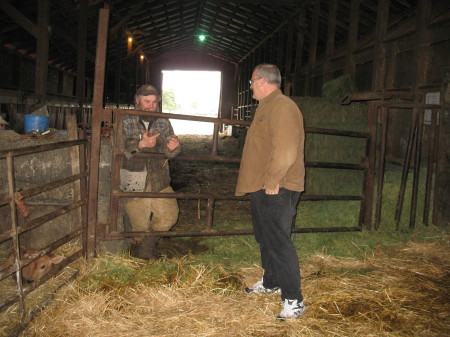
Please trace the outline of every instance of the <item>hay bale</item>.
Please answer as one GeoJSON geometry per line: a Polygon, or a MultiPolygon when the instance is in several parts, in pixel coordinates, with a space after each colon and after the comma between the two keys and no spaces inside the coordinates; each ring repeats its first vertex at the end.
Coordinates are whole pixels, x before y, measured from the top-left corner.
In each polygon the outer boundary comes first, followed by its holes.
{"type": "Polygon", "coordinates": [[[324,83],[322,87],[322,96],[327,99],[338,104],[342,98],[346,95],[350,93],[354,93],[358,91],[355,83],[352,76],[349,74],[345,75],[337,78],[330,81],[324,83]]]}

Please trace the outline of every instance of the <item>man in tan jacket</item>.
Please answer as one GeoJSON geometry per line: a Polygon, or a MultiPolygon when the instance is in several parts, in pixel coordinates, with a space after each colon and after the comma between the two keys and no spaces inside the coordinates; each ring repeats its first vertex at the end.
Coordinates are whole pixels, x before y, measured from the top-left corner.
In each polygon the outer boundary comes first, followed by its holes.
{"type": "Polygon", "coordinates": [[[236,190],[236,195],[250,194],[251,208],[255,238],[260,247],[262,266],[264,270],[263,278],[245,291],[249,293],[281,293],[283,308],[277,319],[299,318],[305,311],[300,283],[300,272],[297,254],[290,236],[300,194],[304,189],[305,170],[304,165],[304,132],[303,117],[297,105],[280,91],[281,77],[279,70],[275,65],[262,64],[255,67],[250,82],[254,98],[260,102],[248,131],[244,147],[236,190]]]}

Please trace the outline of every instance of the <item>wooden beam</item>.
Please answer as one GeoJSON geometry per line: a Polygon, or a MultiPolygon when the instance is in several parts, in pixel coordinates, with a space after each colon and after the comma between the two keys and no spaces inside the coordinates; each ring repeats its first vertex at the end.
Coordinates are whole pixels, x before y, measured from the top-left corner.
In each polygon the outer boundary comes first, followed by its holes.
{"type": "Polygon", "coordinates": [[[81,0],[80,3],[79,19],[78,24],[78,37],[77,60],[77,72],[76,93],[76,97],[82,108],[82,101],[84,97],[85,68],[87,49],[86,51],[87,29],[87,16],[88,0],[81,0]]]}
{"type": "Polygon", "coordinates": [[[347,57],[346,62],[346,72],[353,75],[355,74],[355,59],[354,52],[357,48],[358,36],[358,27],[360,7],[360,0],[351,0],[350,19],[349,29],[348,34],[347,57]]]}
{"type": "Polygon", "coordinates": [[[300,81],[299,77],[300,75],[300,70],[302,65],[303,53],[304,41],[306,21],[306,9],[303,9],[298,15],[295,19],[297,23],[298,27],[297,32],[297,38],[296,59],[295,66],[293,84],[294,82],[293,95],[295,96],[299,96],[301,92],[299,83],[300,81]]]}
{"type": "Polygon", "coordinates": [[[439,146],[437,153],[437,160],[436,169],[433,208],[433,214],[432,218],[433,224],[442,228],[448,228],[450,216],[450,206],[449,208],[450,197],[448,192],[450,187],[450,177],[449,173],[450,169],[450,91],[450,71],[442,75],[445,79],[441,95],[441,101],[443,106],[443,110],[439,114],[438,142],[439,146]]]}
{"type": "Polygon", "coordinates": [[[49,30],[50,4],[50,0],[38,0],[38,25],[37,48],[35,78],[35,93],[42,104],[45,102],[47,93],[48,63],[49,43],[49,30]]]}
{"type": "Polygon", "coordinates": [[[6,0],[0,0],[0,6],[2,10],[3,10],[13,19],[23,28],[31,34],[32,36],[37,37],[38,35],[38,30],[37,26],[33,23],[26,17],[20,13],[20,11],[10,4],[10,2],[6,0]]]}
{"type": "Polygon", "coordinates": [[[330,0],[329,3],[329,14],[327,34],[326,53],[326,57],[324,67],[324,82],[328,81],[332,79],[331,59],[334,54],[335,34],[336,32],[337,16],[338,0],[330,0]]]}
{"type": "Polygon", "coordinates": [[[285,77],[284,94],[288,96],[292,95],[291,94],[292,80],[292,73],[291,75],[292,67],[292,59],[293,41],[294,21],[292,21],[288,24],[287,41],[287,48],[285,66],[285,77]]]}
{"type": "Polygon", "coordinates": [[[417,6],[416,25],[415,33],[414,54],[416,69],[416,74],[413,87],[416,89],[427,83],[427,75],[429,67],[432,61],[429,45],[429,30],[426,28],[430,17],[431,9],[431,3],[427,0],[418,0],[417,6]]]}
{"type": "Polygon", "coordinates": [[[383,90],[384,86],[384,82],[386,69],[386,47],[384,43],[383,44],[383,39],[387,31],[388,26],[389,12],[389,0],[379,0],[378,4],[377,15],[376,29],[375,36],[375,46],[373,56],[372,83],[372,91],[379,91],[383,90]]]}
{"type": "Polygon", "coordinates": [[[314,87],[314,71],[316,63],[317,54],[318,34],[318,30],[320,11],[320,4],[321,0],[316,0],[313,10],[312,19],[310,38],[310,47],[309,54],[308,69],[306,87],[306,93],[309,95],[313,95],[314,87]]]}

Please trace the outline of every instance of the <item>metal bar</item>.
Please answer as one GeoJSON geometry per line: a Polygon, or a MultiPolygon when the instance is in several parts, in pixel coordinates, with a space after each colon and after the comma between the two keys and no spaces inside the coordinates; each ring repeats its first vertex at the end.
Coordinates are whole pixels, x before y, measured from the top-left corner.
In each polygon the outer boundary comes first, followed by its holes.
{"type": "MultiPolygon", "coordinates": [[[[65,178],[59,180],[54,182],[43,185],[28,189],[23,190],[19,191],[24,198],[32,196],[52,189],[80,179],[87,176],[87,172],[83,172],[85,173],[82,173],[65,178]]],[[[2,197],[0,197],[0,206],[9,202],[9,196],[8,198],[2,197]]]]}
{"type": "Polygon", "coordinates": [[[87,142],[86,140],[80,139],[82,140],[66,141],[39,145],[27,147],[8,150],[4,150],[0,151],[0,158],[6,158],[9,153],[12,153],[13,156],[17,156],[47,151],[78,145],[86,144],[87,142]]]}
{"type": "Polygon", "coordinates": [[[214,207],[215,199],[211,198],[209,198],[207,202],[207,208],[206,225],[205,230],[208,231],[212,230],[213,225],[213,221],[214,207]]]}
{"type": "Polygon", "coordinates": [[[437,132],[436,134],[437,124],[437,115],[438,111],[433,108],[431,116],[431,126],[430,124],[431,132],[429,133],[428,146],[427,174],[426,177],[426,184],[424,200],[423,223],[427,227],[429,224],[429,216],[431,195],[433,175],[434,169],[434,163],[436,159],[435,155],[437,132]]]}
{"type": "Polygon", "coordinates": [[[14,161],[13,154],[9,153],[7,157],[7,170],[8,188],[8,192],[10,199],[11,232],[11,236],[13,245],[13,249],[15,254],[15,263],[18,269],[16,273],[16,282],[18,291],[19,301],[19,307],[22,312],[25,312],[25,308],[24,295],[22,283],[22,274],[20,256],[20,247],[18,227],[17,210],[14,197],[15,190],[14,169],[14,161]]]}
{"type": "Polygon", "coordinates": [[[340,103],[345,105],[346,104],[350,104],[351,102],[362,101],[384,101],[392,99],[400,99],[404,100],[415,101],[418,95],[422,94],[418,94],[401,91],[386,91],[384,92],[373,92],[351,93],[344,96],[340,103]]]}
{"type": "Polygon", "coordinates": [[[383,186],[384,182],[386,149],[388,124],[388,117],[389,111],[387,107],[383,107],[381,110],[381,128],[382,128],[380,144],[381,145],[378,158],[378,168],[377,197],[375,217],[375,222],[374,226],[377,231],[380,227],[382,200],[383,186]]]}
{"type": "MultiPolygon", "coordinates": [[[[70,211],[77,208],[83,206],[81,205],[86,204],[86,200],[79,200],[81,201],[76,201],[66,206],[49,213],[43,216],[34,219],[20,226],[17,226],[17,235],[21,233],[25,232],[53,219],[70,211]]],[[[12,237],[15,235],[14,231],[8,231],[0,234],[0,243],[12,237]]]]}
{"type": "Polygon", "coordinates": [[[404,195],[406,187],[407,180],[410,164],[413,148],[415,142],[415,138],[418,119],[418,110],[417,108],[413,110],[412,118],[410,126],[410,130],[408,139],[406,152],[405,159],[403,167],[401,182],[397,204],[395,217],[396,225],[396,229],[398,230],[400,223],[402,208],[404,200],[404,195]]]}
{"type": "MultiPolygon", "coordinates": [[[[220,236],[243,235],[250,235],[254,234],[252,230],[226,230],[222,231],[213,230],[209,231],[181,231],[177,232],[169,231],[164,232],[160,231],[156,232],[130,232],[118,233],[116,232],[105,237],[105,240],[112,240],[121,239],[127,237],[157,236],[172,237],[187,237],[210,236],[220,236]]],[[[294,233],[321,233],[344,232],[348,232],[361,231],[361,227],[357,226],[358,227],[334,227],[312,228],[293,228],[292,231],[294,233]]]]}
{"type": "MultiPolygon", "coordinates": [[[[145,192],[115,192],[114,195],[120,198],[165,198],[188,199],[204,199],[227,200],[250,200],[249,196],[220,195],[208,194],[182,193],[167,193],[145,192]]],[[[332,195],[301,195],[299,200],[308,201],[313,201],[336,200],[361,200],[364,198],[362,196],[332,195]]]]}
{"type": "Polygon", "coordinates": [[[101,123],[102,117],[105,70],[105,57],[107,48],[109,12],[109,9],[103,8],[99,10],[95,69],[94,90],[92,105],[92,120],[91,127],[92,129],[89,174],[88,211],[87,246],[87,258],[95,257],[96,251],[96,231],[97,219],[98,187],[100,148],[101,123]]]}
{"type": "Polygon", "coordinates": [[[368,147],[368,167],[366,171],[365,183],[364,200],[364,228],[370,230],[372,227],[372,209],[374,188],[375,172],[376,153],[377,125],[377,117],[378,109],[377,104],[373,102],[369,102],[368,107],[368,129],[370,136],[368,147]]]}
{"type": "Polygon", "coordinates": [[[419,108],[418,115],[418,124],[416,129],[415,156],[414,170],[412,191],[412,195],[410,213],[410,217],[409,228],[414,230],[415,225],[417,205],[418,189],[420,174],[420,170],[421,152],[422,144],[423,126],[424,110],[419,108]]]}

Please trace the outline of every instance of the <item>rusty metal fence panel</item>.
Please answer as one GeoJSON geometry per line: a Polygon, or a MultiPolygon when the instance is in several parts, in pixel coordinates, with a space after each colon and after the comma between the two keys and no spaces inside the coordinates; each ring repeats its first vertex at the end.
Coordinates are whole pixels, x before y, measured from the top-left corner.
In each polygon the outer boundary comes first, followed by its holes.
{"type": "MultiPolygon", "coordinates": [[[[152,113],[135,110],[113,109],[114,123],[114,138],[112,164],[110,218],[108,224],[98,224],[98,233],[103,233],[103,240],[114,240],[128,237],[149,236],[161,236],[172,237],[187,236],[191,237],[200,236],[212,236],[245,235],[253,234],[253,230],[215,230],[213,224],[214,206],[215,200],[249,200],[249,196],[220,195],[212,193],[203,194],[187,193],[121,192],[120,187],[120,163],[125,154],[122,150],[122,125],[123,115],[133,115],[138,116],[145,115],[165,118],[214,123],[214,129],[210,155],[178,155],[174,160],[197,161],[212,161],[222,163],[230,162],[239,163],[241,158],[217,156],[218,138],[219,131],[222,125],[232,125],[248,127],[251,122],[234,120],[163,113],[152,113]],[[117,225],[120,198],[167,198],[207,200],[207,215],[204,229],[199,231],[186,231],[130,232],[119,232],[117,225]]],[[[363,226],[371,228],[371,217],[366,214],[371,213],[372,199],[365,196],[373,194],[374,175],[370,173],[374,171],[374,160],[368,159],[375,156],[374,148],[371,144],[371,137],[369,133],[305,127],[305,133],[312,133],[365,139],[365,158],[359,163],[354,164],[322,162],[305,162],[306,167],[354,170],[363,171],[363,183],[361,187],[361,195],[302,195],[299,199],[304,201],[349,200],[360,201],[359,222],[353,226],[328,227],[320,228],[293,228],[293,233],[337,232],[360,231],[363,226]]],[[[163,156],[159,154],[139,153],[134,156],[151,158],[163,156]]],[[[103,114],[112,113],[108,111],[103,114]]]]}
{"type": "Polygon", "coordinates": [[[0,312],[4,311],[13,304],[19,302],[20,310],[25,313],[25,299],[27,295],[50,279],[58,274],[68,265],[85,254],[86,212],[87,197],[86,192],[86,180],[88,173],[85,163],[87,140],[73,140],[27,147],[0,151],[0,159],[6,159],[6,170],[8,185],[6,194],[0,194],[0,205],[9,205],[11,219],[10,230],[0,234],[0,244],[11,239],[16,262],[7,268],[0,271],[0,280],[15,274],[17,289],[17,294],[0,303],[0,312]],[[37,154],[47,151],[74,147],[79,148],[79,172],[73,172],[71,176],[38,186],[18,191],[15,184],[15,177],[21,173],[14,170],[14,161],[16,157],[29,154],[37,154]],[[20,235],[66,213],[72,210],[79,210],[79,215],[77,228],[51,244],[25,258],[20,257],[20,235]],[[18,201],[69,183],[79,184],[79,195],[78,199],[51,212],[19,225],[18,216],[18,201]],[[24,288],[22,277],[23,268],[43,256],[71,241],[76,238],[80,238],[82,242],[82,248],[74,252],[60,263],[38,282],[28,285],[24,288]]]}

